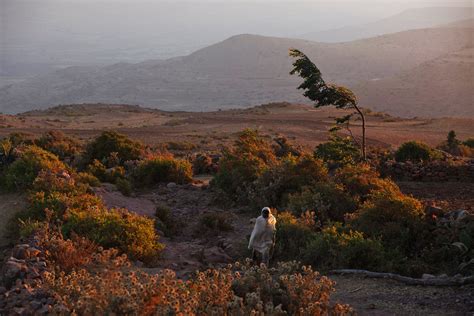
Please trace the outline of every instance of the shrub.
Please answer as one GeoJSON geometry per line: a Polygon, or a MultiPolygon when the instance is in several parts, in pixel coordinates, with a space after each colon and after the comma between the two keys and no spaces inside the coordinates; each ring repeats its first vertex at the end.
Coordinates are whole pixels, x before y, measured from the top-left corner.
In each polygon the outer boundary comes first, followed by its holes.
{"type": "Polygon", "coordinates": [[[212,173],[216,170],[214,170],[214,166],[212,158],[208,155],[204,154],[199,154],[193,158],[193,170],[194,174],[198,175],[199,174],[207,174],[212,173]]]}
{"type": "Polygon", "coordinates": [[[341,137],[333,134],[328,142],[320,144],[316,147],[315,154],[316,156],[324,161],[331,167],[338,167],[343,166],[349,164],[354,164],[360,161],[361,157],[359,148],[355,145],[351,138],[347,137],[341,137]]]}
{"type": "Polygon", "coordinates": [[[157,224],[159,229],[162,230],[165,236],[171,236],[175,235],[179,232],[180,228],[183,224],[176,219],[172,214],[171,209],[165,205],[158,205],[156,209],[155,215],[158,219],[157,224]]]}
{"type": "Polygon", "coordinates": [[[245,195],[246,187],[255,180],[271,166],[277,162],[270,143],[262,137],[255,131],[247,129],[240,133],[238,139],[232,148],[224,150],[223,155],[219,162],[218,171],[211,183],[221,190],[234,200],[238,200],[243,195],[245,195]]]}
{"type": "Polygon", "coordinates": [[[41,170],[48,170],[52,172],[56,172],[60,170],[66,170],[65,165],[55,155],[44,150],[36,146],[33,145],[24,147],[19,150],[19,158],[14,161],[7,169],[5,172],[3,181],[6,188],[10,190],[15,189],[20,190],[29,188],[41,170]]]}
{"type": "Polygon", "coordinates": [[[76,140],[70,137],[68,137],[60,131],[50,131],[39,138],[35,142],[36,145],[56,155],[61,159],[70,158],[75,156],[80,153],[81,149],[81,144],[76,140]]]}
{"type": "Polygon", "coordinates": [[[257,205],[271,205],[275,207],[284,207],[288,205],[288,199],[291,194],[301,191],[303,187],[310,186],[322,181],[328,180],[328,172],[322,161],[310,155],[303,155],[299,157],[288,156],[282,159],[279,163],[274,165],[261,175],[252,185],[251,190],[248,195],[253,203],[257,205]]]}
{"type": "Polygon", "coordinates": [[[331,226],[325,228],[311,239],[303,251],[303,261],[316,267],[323,269],[345,268],[354,269],[380,270],[384,263],[384,251],[381,242],[377,240],[366,239],[361,232],[351,230],[344,232],[340,226],[331,226]]]}
{"type": "Polygon", "coordinates": [[[223,213],[206,213],[200,217],[199,222],[199,233],[208,233],[217,234],[223,231],[229,231],[234,230],[230,222],[227,214],[223,213]]]}
{"type": "Polygon", "coordinates": [[[45,282],[46,287],[55,294],[61,304],[69,310],[79,314],[120,314],[143,315],[289,315],[350,315],[354,312],[349,306],[331,303],[330,297],[334,289],[334,282],[307,267],[294,262],[288,263],[279,263],[275,268],[269,269],[264,266],[254,266],[249,263],[232,265],[219,269],[208,269],[187,280],[178,279],[173,271],[165,270],[152,275],[129,267],[130,263],[126,258],[117,256],[117,251],[102,251],[93,256],[94,260],[91,264],[108,269],[85,269],[69,274],[58,272],[52,272],[46,275],[45,282]],[[127,267],[128,272],[121,272],[127,267]]]}
{"type": "Polygon", "coordinates": [[[98,246],[85,238],[73,234],[71,239],[64,239],[60,233],[46,231],[44,230],[38,234],[40,244],[45,253],[47,260],[57,266],[62,270],[69,273],[74,269],[78,269],[83,267],[88,264],[92,263],[94,254],[98,252],[98,246]]]}
{"type": "Polygon", "coordinates": [[[192,181],[192,166],[188,161],[184,160],[176,159],[170,156],[161,155],[163,156],[157,156],[140,162],[137,167],[132,173],[132,177],[136,186],[142,187],[165,182],[175,182],[179,184],[184,184],[192,181]]]}
{"type": "Polygon", "coordinates": [[[277,215],[277,222],[276,243],[273,256],[279,260],[285,260],[298,258],[302,258],[303,251],[311,239],[314,239],[315,233],[312,228],[299,218],[288,212],[282,212],[277,215]]]}
{"type": "Polygon", "coordinates": [[[335,179],[336,183],[342,186],[345,192],[350,195],[354,199],[361,203],[368,199],[369,195],[379,192],[385,192],[388,194],[399,194],[400,192],[399,187],[392,181],[388,179],[381,179],[378,172],[373,169],[368,165],[364,164],[360,164],[356,166],[347,165],[336,172],[335,179]]]}
{"type": "Polygon", "coordinates": [[[345,213],[353,213],[357,208],[357,203],[351,196],[346,193],[342,187],[330,182],[321,182],[314,185],[306,187],[300,192],[289,195],[288,209],[297,214],[310,210],[315,212],[317,216],[322,222],[333,221],[343,221],[345,213]]]}
{"type": "Polygon", "coordinates": [[[117,248],[135,259],[149,261],[155,258],[163,248],[164,246],[158,242],[158,237],[155,232],[154,227],[154,220],[132,213],[124,209],[115,209],[107,210],[98,208],[85,211],[80,211],[73,209],[69,210],[63,229],[65,236],[70,236],[75,233],[88,239],[104,247],[111,248],[117,248]]]}
{"type": "Polygon", "coordinates": [[[196,148],[197,147],[195,144],[188,142],[175,142],[171,141],[166,144],[166,148],[170,150],[179,151],[190,151],[196,148]]]}
{"type": "Polygon", "coordinates": [[[395,157],[396,161],[403,162],[409,161],[414,162],[421,162],[433,160],[441,158],[440,154],[424,143],[416,141],[411,141],[405,143],[401,145],[395,153],[395,157]]]}
{"type": "Polygon", "coordinates": [[[99,160],[95,159],[87,166],[87,172],[91,174],[97,178],[103,180],[101,181],[105,181],[106,175],[106,171],[107,169],[104,164],[102,164],[99,160]]]}
{"type": "Polygon", "coordinates": [[[77,175],[77,182],[81,183],[86,184],[92,187],[99,187],[101,184],[100,180],[98,178],[91,174],[87,172],[79,172],[77,175]]]}
{"type": "Polygon", "coordinates": [[[464,145],[472,149],[474,149],[474,138],[469,138],[463,142],[463,146],[464,145]]]}
{"type": "Polygon", "coordinates": [[[115,184],[118,190],[125,196],[129,196],[131,195],[133,190],[132,185],[129,180],[121,178],[117,178],[119,179],[115,180],[115,184]]]}
{"type": "Polygon", "coordinates": [[[420,202],[416,199],[399,194],[395,194],[377,193],[364,203],[363,207],[358,211],[352,224],[356,229],[365,233],[370,237],[380,237],[385,246],[391,249],[400,249],[403,253],[407,254],[417,249],[420,243],[424,242],[420,233],[423,226],[424,211],[420,202]]]}
{"type": "Polygon", "coordinates": [[[126,136],[113,131],[105,131],[99,136],[87,145],[84,157],[86,164],[90,163],[95,159],[105,162],[110,157],[112,153],[116,153],[116,156],[121,164],[129,160],[138,160],[143,153],[144,147],[142,143],[131,140],[126,136]]]}

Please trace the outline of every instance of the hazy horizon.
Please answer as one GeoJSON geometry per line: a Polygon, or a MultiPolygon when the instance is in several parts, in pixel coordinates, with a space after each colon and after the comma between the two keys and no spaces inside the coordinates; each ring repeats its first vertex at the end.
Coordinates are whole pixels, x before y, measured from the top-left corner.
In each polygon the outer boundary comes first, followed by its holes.
{"type": "Polygon", "coordinates": [[[296,2],[263,0],[251,1],[222,1],[210,0],[156,1],[106,0],[97,1],[83,0],[0,0],[1,23],[0,42],[1,57],[0,64],[0,76],[20,77],[75,65],[102,65],[120,62],[137,62],[149,59],[165,59],[188,54],[196,50],[235,35],[245,33],[283,37],[299,37],[303,34],[368,23],[382,19],[412,8],[440,6],[469,6],[470,1],[417,1],[359,0],[296,2]]]}

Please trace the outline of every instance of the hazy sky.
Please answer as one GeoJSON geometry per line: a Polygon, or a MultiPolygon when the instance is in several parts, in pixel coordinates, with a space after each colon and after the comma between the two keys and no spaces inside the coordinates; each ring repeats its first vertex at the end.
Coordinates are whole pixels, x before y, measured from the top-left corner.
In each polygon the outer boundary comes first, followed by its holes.
{"type": "Polygon", "coordinates": [[[50,0],[0,0],[0,77],[14,69],[16,73],[23,68],[29,71],[49,65],[56,67],[94,63],[106,64],[123,61],[136,62],[147,59],[160,59],[183,55],[236,34],[249,33],[273,36],[294,37],[306,33],[366,23],[396,14],[410,8],[436,6],[470,6],[472,1],[442,0],[412,0],[408,1],[378,0],[319,0],[302,2],[296,1],[252,0],[50,0]]]}

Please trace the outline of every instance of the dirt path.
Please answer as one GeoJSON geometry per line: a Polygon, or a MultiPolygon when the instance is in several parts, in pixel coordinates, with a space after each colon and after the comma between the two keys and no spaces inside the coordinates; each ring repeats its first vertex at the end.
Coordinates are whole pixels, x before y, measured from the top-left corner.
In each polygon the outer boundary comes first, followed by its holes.
{"type": "Polygon", "coordinates": [[[24,195],[13,193],[15,194],[0,194],[0,262],[3,262],[3,257],[7,254],[9,249],[13,242],[11,236],[9,236],[10,230],[11,221],[15,214],[22,210],[26,208],[27,203],[26,199],[24,195]]]}
{"type": "Polygon", "coordinates": [[[354,307],[359,315],[463,315],[474,315],[474,286],[454,287],[409,286],[393,280],[375,279],[366,278],[358,276],[349,276],[331,275],[330,278],[336,282],[336,292],[332,297],[333,300],[349,304],[354,307]]]}
{"type": "Polygon", "coordinates": [[[143,215],[155,218],[155,210],[157,206],[165,206],[170,208],[173,219],[177,221],[178,232],[169,237],[160,236],[160,242],[164,243],[166,247],[161,256],[150,272],[166,268],[174,269],[179,276],[186,277],[198,270],[230,263],[245,252],[246,236],[250,234],[253,227],[248,216],[242,216],[235,210],[225,210],[214,205],[213,196],[207,188],[206,183],[200,180],[198,184],[165,186],[161,185],[151,190],[139,193],[132,197],[126,197],[109,185],[104,186],[95,192],[101,196],[108,207],[124,207],[143,215]],[[232,227],[232,231],[212,231],[200,225],[200,217],[207,213],[220,213],[228,217],[232,227]]]}

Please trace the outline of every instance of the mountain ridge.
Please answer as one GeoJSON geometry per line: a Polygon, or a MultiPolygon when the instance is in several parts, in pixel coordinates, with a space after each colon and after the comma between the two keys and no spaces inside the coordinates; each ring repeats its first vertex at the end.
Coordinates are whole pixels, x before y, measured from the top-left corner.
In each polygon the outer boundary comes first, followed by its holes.
{"type": "MultiPolygon", "coordinates": [[[[366,98],[364,90],[358,87],[360,83],[376,79],[393,77],[402,72],[407,71],[425,62],[462,49],[472,44],[472,29],[458,28],[431,28],[403,32],[345,43],[321,43],[305,40],[245,34],[234,36],[186,56],[165,60],[150,60],[135,64],[121,63],[100,68],[92,67],[73,67],[60,70],[46,76],[42,76],[0,89],[0,107],[3,112],[20,112],[36,108],[44,108],[60,104],[77,103],[121,103],[136,104],[166,110],[183,110],[206,111],[221,108],[244,107],[276,101],[307,102],[296,89],[300,79],[289,75],[292,60],[288,55],[288,49],[292,47],[302,49],[321,69],[326,80],[350,86],[358,95],[362,90],[361,100],[370,99],[370,93],[366,98]]],[[[398,114],[396,110],[390,114],[398,114]]]]}

